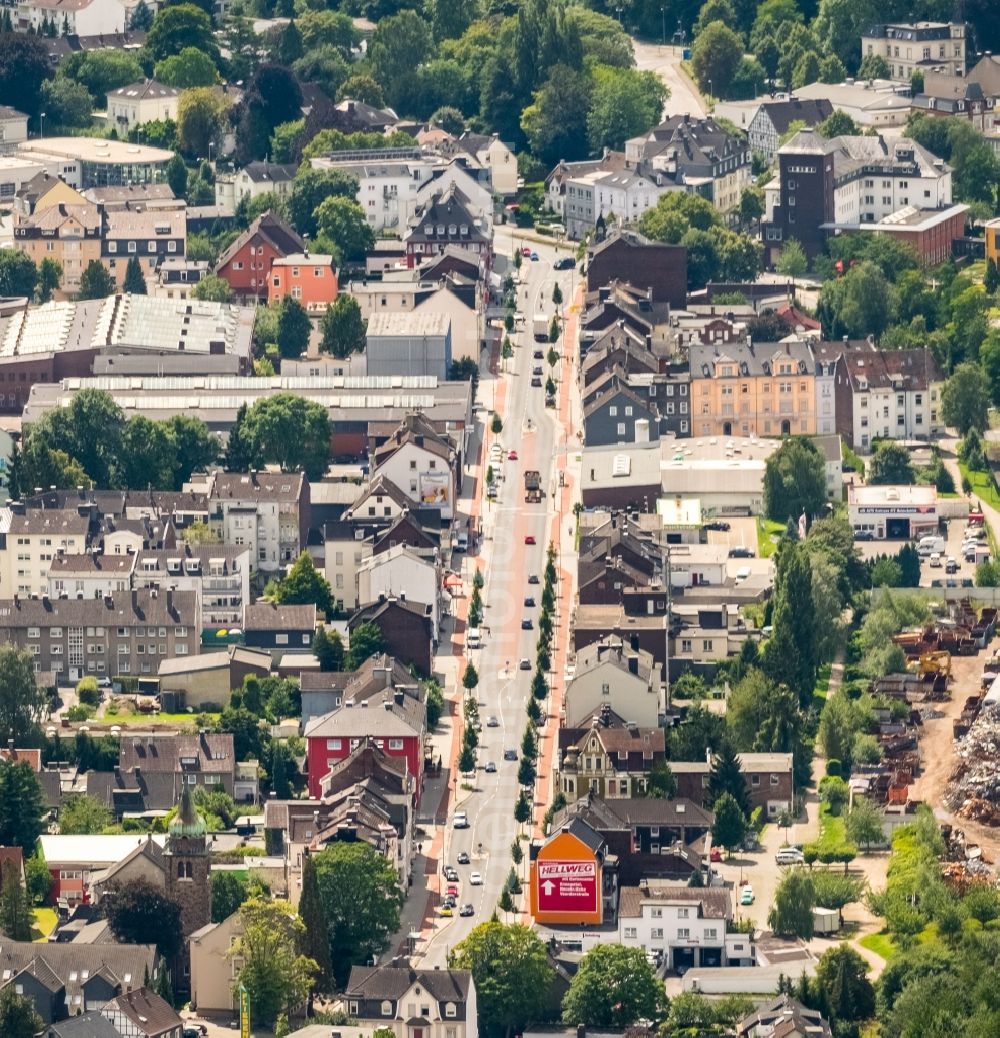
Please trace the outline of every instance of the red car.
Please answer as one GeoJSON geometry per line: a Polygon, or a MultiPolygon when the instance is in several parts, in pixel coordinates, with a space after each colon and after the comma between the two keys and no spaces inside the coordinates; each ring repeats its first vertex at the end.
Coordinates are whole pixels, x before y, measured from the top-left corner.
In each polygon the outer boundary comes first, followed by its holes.
{"type": "Polygon", "coordinates": [[[446,890],[446,895],[457,897],[458,893],[458,888],[455,884],[450,884],[446,890]]]}
{"type": "Polygon", "coordinates": [[[516,450],[510,450],[507,456],[509,460],[514,461],[518,460],[518,456],[516,450]]]}
{"type": "Polygon", "coordinates": [[[532,251],[530,247],[524,246],[521,251],[523,257],[527,258],[531,256],[532,251]]]}
{"type": "Polygon", "coordinates": [[[710,854],[710,858],[711,862],[722,862],[722,856],[721,851],[716,847],[712,847],[710,854]]]}
{"type": "Polygon", "coordinates": [[[534,535],[526,535],[524,541],[525,545],[536,545],[536,539],[534,535]]]}

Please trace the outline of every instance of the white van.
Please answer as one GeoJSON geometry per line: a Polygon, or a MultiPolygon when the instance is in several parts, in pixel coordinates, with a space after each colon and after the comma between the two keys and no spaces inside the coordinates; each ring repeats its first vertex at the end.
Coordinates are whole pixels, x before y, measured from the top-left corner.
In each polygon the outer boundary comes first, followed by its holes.
{"type": "Polygon", "coordinates": [[[935,535],[923,536],[918,542],[917,547],[918,554],[922,557],[927,557],[935,553],[942,554],[945,550],[945,538],[935,535]]]}
{"type": "Polygon", "coordinates": [[[942,565],[942,555],[936,551],[929,555],[929,566],[933,568],[940,568],[942,565]]]}
{"type": "Polygon", "coordinates": [[[467,630],[466,635],[466,647],[470,649],[477,649],[482,646],[481,633],[480,629],[476,627],[472,627],[467,630]]]}

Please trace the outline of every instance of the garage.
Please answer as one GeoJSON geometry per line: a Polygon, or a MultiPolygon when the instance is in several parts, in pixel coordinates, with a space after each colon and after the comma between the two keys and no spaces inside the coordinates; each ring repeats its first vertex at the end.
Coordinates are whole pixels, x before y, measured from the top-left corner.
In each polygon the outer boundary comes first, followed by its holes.
{"type": "Polygon", "coordinates": [[[718,968],[722,966],[722,948],[703,948],[701,951],[701,967],[707,967],[718,968]]]}
{"type": "Polygon", "coordinates": [[[910,523],[909,519],[896,518],[886,520],[886,539],[910,539],[910,523]]]}
{"type": "Polygon", "coordinates": [[[860,534],[871,540],[893,539],[898,540],[916,539],[925,534],[937,532],[939,513],[937,490],[933,485],[873,485],[869,486],[849,485],[848,490],[848,520],[856,535],[860,534]]]}
{"type": "Polygon", "coordinates": [[[671,949],[672,963],[672,967],[675,971],[683,969],[688,970],[694,967],[695,959],[695,949],[687,947],[675,947],[671,949]]]}

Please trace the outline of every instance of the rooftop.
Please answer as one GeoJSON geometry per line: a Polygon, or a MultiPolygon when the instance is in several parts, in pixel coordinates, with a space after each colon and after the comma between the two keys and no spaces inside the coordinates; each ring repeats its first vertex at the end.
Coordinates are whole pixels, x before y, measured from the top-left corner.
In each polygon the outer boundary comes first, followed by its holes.
{"type": "Polygon", "coordinates": [[[367,335],[368,339],[383,336],[405,336],[414,337],[447,336],[451,329],[451,320],[447,314],[439,311],[418,310],[407,312],[375,312],[368,318],[367,335]]]}
{"type": "Polygon", "coordinates": [[[904,485],[861,485],[851,484],[848,488],[848,507],[871,507],[875,506],[892,507],[923,507],[929,510],[937,506],[937,489],[931,485],[908,486],[904,485]]]}
{"type": "MultiPolygon", "coordinates": [[[[52,157],[68,161],[77,160],[93,164],[120,165],[155,164],[165,164],[174,156],[172,151],[145,145],[92,137],[46,137],[32,139],[18,147],[21,155],[52,157]]],[[[82,7],[86,0],[81,0],[82,7]]]]}

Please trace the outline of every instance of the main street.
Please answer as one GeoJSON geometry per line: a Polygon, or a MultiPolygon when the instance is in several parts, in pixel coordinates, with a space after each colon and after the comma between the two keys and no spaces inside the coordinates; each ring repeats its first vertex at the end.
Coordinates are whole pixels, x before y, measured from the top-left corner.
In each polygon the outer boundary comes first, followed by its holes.
{"type": "MultiPolygon", "coordinates": [[[[510,849],[517,832],[512,810],[519,791],[517,776],[519,761],[504,761],[504,749],[520,751],[535,656],[539,607],[524,607],[527,594],[540,601],[541,585],[528,584],[529,574],[543,575],[552,520],[553,457],[565,434],[557,412],[544,405],[544,383],[550,372],[547,360],[532,357],[538,349],[547,354],[549,345],[533,341],[534,316],[550,317],[569,305],[577,278],[574,270],[554,271],[556,258],[571,255],[570,247],[531,241],[528,246],[540,257],[535,262],[524,256],[517,287],[518,324],[512,338],[514,353],[495,377],[484,369],[478,397],[486,405],[484,454],[478,471],[485,474],[490,446],[495,440],[518,457],[492,466],[504,472],[497,501],[482,501],[484,633],[482,648],[465,652],[480,672],[480,684],[476,691],[482,728],[473,793],[459,789],[452,808],[467,812],[469,828],[453,829],[453,812],[449,814],[440,865],[453,864],[459,873],[457,905],[473,904],[474,916],[437,918],[416,949],[415,960],[425,967],[444,966],[449,950],[494,911],[512,864],[510,849]],[[545,495],[539,504],[525,504],[523,472],[539,469],[545,495]],[[489,430],[489,413],[496,399],[504,430],[496,437],[489,430]],[[553,286],[559,282],[564,300],[558,309],[552,301],[553,286]],[[542,366],[542,387],[531,386],[533,367],[542,366]],[[456,864],[462,851],[470,855],[470,865],[456,864]],[[532,670],[519,669],[521,658],[531,660],[532,670]],[[476,871],[484,882],[474,886],[469,878],[476,871]],[[522,630],[523,618],[532,619],[532,629],[522,630]],[[495,774],[484,771],[487,762],[496,764],[495,774]],[[491,716],[499,721],[495,728],[486,723],[491,716]],[[536,544],[524,543],[530,535],[536,544]]],[[[498,227],[496,248],[509,254],[523,243],[520,235],[498,227]]],[[[553,371],[557,377],[574,370],[571,361],[562,360],[553,371]]],[[[484,495],[483,480],[476,480],[471,493],[484,495]]],[[[430,877],[418,876],[414,884],[425,884],[430,877]]],[[[425,893],[414,888],[410,896],[423,897],[425,893]]],[[[439,877],[441,891],[448,885],[439,877]]]]}

